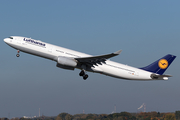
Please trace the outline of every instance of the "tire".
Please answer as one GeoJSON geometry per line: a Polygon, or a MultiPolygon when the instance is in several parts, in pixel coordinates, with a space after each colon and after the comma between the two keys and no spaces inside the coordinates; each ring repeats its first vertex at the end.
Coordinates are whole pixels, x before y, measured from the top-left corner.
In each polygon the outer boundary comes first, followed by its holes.
{"type": "Polygon", "coordinates": [[[83,76],[84,81],[85,80],[89,77],[88,76],[87,74],[83,76]]]}
{"type": "Polygon", "coordinates": [[[17,54],[16,53],[16,57],[19,57],[21,55],[17,54]]]}
{"type": "Polygon", "coordinates": [[[82,70],[79,74],[79,76],[84,76],[85,72],[83,71],[82,70]]]}

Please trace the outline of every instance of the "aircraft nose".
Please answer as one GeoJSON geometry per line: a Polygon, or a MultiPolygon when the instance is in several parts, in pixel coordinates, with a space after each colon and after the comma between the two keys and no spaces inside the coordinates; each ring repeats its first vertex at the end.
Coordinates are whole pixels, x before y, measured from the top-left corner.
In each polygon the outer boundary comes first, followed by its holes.
{"type": "Polygon", "coordinates": [[[10,41],[10,39],[9,38],[5,38],[4,41],[5,43],[9,43],[10,41]]]}
{"type": "Polygon", "coordinates": [[[8,40],[7,39],[6,37],[4,40],[4,41],[6,44],[8,40]]]}

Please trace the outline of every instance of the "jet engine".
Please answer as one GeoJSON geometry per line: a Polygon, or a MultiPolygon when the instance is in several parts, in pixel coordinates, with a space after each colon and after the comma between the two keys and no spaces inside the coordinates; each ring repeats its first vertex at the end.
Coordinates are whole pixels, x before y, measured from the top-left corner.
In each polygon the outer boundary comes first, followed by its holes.
{"type": "Polygon", "coordinates": [[[65,57],[61,56],[58,56],[57,63],[57,65],[56,66],[61,68],[71,70],[75,70],[73,69],[77,66],[77,62],[72,58],[65,57]]]}

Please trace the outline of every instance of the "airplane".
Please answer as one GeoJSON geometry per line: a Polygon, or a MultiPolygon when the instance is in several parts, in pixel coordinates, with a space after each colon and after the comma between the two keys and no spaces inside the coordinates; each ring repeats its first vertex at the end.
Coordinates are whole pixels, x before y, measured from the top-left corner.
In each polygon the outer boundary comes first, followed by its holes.
{"type": "Polygon", "coordinates": [[[115,57],[116,56],[120,54],[122,50],[109,54],[94,56],[79,52],[65,48],[54,45],[30,38],[18,36],[11,36],[9,37],[4,39],[4,42],[8,45],[17,50],[17,52],[16,56],[19,57],[20,55],[20,51],[37,56],[52,60],[56,62],[56,66],[67,70],[73,70],[76,68],[81,70],[78,76],[82,76],[85,81],[88,77],[87,71],[90,72],[98,73],[117,78],[121,79],[132,80],[148,81],[151,80],[168,80],[168,77],[172,77],[171,75],[167,75],[163,74],[177,56],[169,54],[161,58],[149,65],[145,67],[139,68],[137,68],[129,66],[109,60],[109,58],[115,57]]]}

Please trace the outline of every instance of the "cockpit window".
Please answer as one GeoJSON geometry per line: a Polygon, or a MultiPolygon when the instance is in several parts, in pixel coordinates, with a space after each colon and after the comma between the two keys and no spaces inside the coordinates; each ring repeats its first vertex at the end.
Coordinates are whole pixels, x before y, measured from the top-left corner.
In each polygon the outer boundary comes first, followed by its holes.
{"type": "Polygon", "coordinates": [[[8,37],[11,39],[13,39],[13,37],[8,37]]]}

